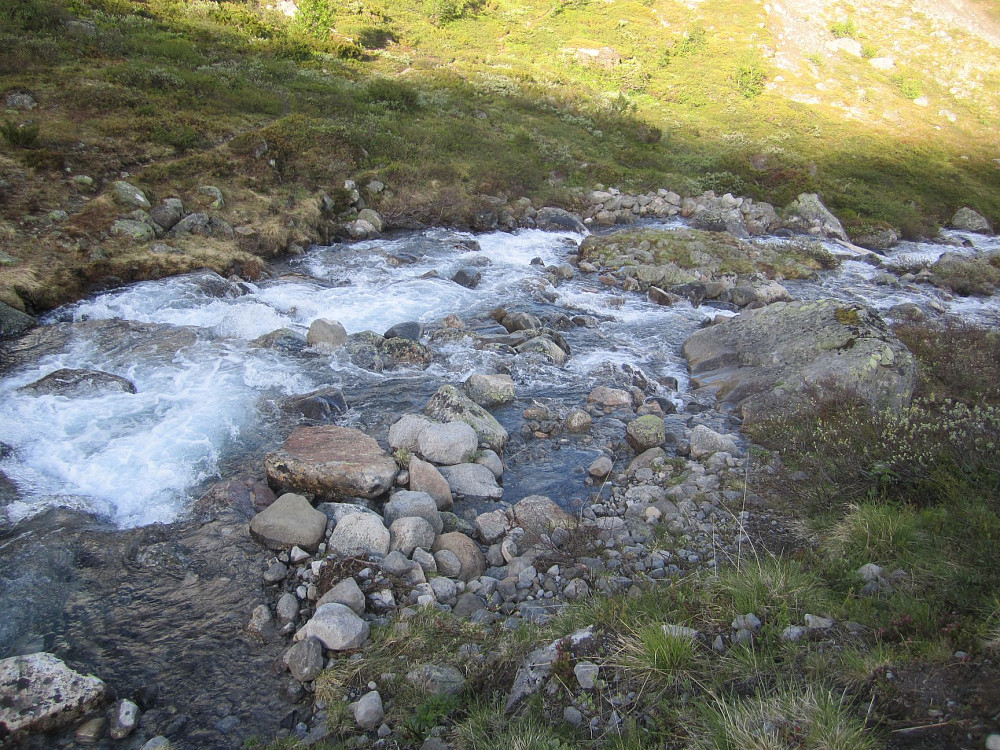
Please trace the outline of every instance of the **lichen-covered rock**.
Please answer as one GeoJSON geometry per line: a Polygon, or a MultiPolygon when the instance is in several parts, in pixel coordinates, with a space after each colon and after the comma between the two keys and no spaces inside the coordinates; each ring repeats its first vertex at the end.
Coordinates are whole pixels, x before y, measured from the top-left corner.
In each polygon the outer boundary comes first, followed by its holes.
{"type": "Polygon", "coordinates": [[[453,386],[445,385],[438,389],[428,402],[424,410],[425,415],[442,422],[460,421],[470,425],[475,431],[480,442],[485,444],[498,453],[502,453],[508,439],[507,432],[492,415],[453,386]]]}
{"type": "Polygon", "coordinates": [[[393,485],[397,472],[396,462],[378,446],[376,441],[358,430],[329,425],[296,428],[278,451],[266,454],[264,462],[268,480],[272,487],[312,493],[321,500],[332,500],[342,496],[372,498],[382,495],[393,485]]]}
{"type": "Polygon", "coordinates": [[[783,215],[783,226],[791,231],[817,236],[833,238],[850,241],[841,223],[824,205],[816,193],[803,193],[785,208],[783,215]]]}
{"type": "Polygon", "coordinates": [[[473,401],[485,408],[493,408],[513,402],[516,397],[516,391],[514,381],[509,375],[501,374],[492,375],[478,374],[473,374],[464,383],[465,392],[473,401]]]}
{"type": "Polygon", "coordinates": [[[149,201],[141,189],[125,181],[117,181],[112,184],[111,189],[114,199],[120,204],[128,208],[137,208],[145,210],[150,209],[151,205],[149,201]]]}
{"type": "Polygon", "coordinates": [[[910,401],[915,383],[916,367],[914,358],[873,309],[828,299],[810,302],[778,303],[756,310],[750,310],[726,322],[696,332],[684,343],[682,351],[688,362],[694,387],[714,389],[717,401],[739,407],[748,419],[795,408],[806,389],[850,389],[873,404],[898,407],[910,401]]]}
{"type": "Polygon", "coordinates": [[[348,336],[346,347],[353,363],[360,367],[376,372],[391,370],[406,366],[426,367],[430,363],[432,356],[430,350],[420,342],[401,337],[386,338],[371,331],[363,331],[348,336]]]}
{"type": "Polygon", "coordinates": [[[93,676],[84,676],[67,667],[59,658],[47,653],[36,653],[31,655],[11,657],[0,661],[0,727],[0,739],[4,744],[17,742],[29,736],[58,729],[95,709],[106,699],[108,692],[104,682],[93,676]]]}
{"type": "Polygon", "coordinates": [[[17,336],[27,331],[37,324],[34,318],[0,301],[0,339],[17,336]]]}
{"type": "Polygon", "coordinates": [[[626,439],[628,443],[637,453],[641,453],[651,448],[659,446],[665,441],[666,435],[664,419],[652,414],[647,414],[630,422],[626,429],[626,439]]]}
{"type": "Polygon", "coordinates": [[[313,616],[295,636],[298,641],[314,636],[320,640],[325,648],[335,651],[353,650],[362,647],[367,640],[370,629],[369,625],[344,604],[328,603],[317,608],[313,616]]]}
{"type": "Polygon", "coordinates": [[[526,531],[536,534],[551,532],[555,527],[570,528],[576,525],[576,519],[566,511],[561,508],[552,500],[545,496],[533,495],[524,498],[514,505],[513,512],[517,524],[526,531]]]}
{"type": "Polygon", "coordinates": [[[950,222],[950,227],[960,230],[984,234],[993,234],[993,228],[990,222],[983,216],[976,211],[968,207],[961,207],[955,213],[950,222]]]}
{"type": "Polygon", "coordinates": [[[150,242],[156,238],[155,231],[151,225],[142,221],[131,219],[118,219],[113,224],[110,231],[112,235],[125,237],[135,242],[150,242]]]}
{"type": "Polygon", "coordinates": [[[569,231],[583,234],[587,232],[586,228],[578,216],[560,208],[552,207],[544,207],[537,210],[534,220],[537,228],[552,231],[569,231]]]}

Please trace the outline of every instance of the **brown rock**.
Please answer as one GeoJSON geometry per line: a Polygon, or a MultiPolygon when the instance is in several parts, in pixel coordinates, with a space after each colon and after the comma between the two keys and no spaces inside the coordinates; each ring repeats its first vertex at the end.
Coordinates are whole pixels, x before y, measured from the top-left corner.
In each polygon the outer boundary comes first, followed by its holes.
{"type": "Polygon", "coordinates": [[[398,470],[394,459],[383,451],[375,440],[358,430],[330,425],[296,428],[279,450],[265,455],[265,467],[269,483],[274,487],[313,493],[320,500],[332,500],[342,496],[376,498],[392,487],[398,470]]]}
{"type": "Polygon", "coordinates": [[[450,532],[439,536],[435,542],[432,551],[436,553],[443,550],[451,551],[457,556],[461,564],[460,579],[467,582],[481,575],[485,571],[486,565],[485,557],[475,542],[466,535],[460,532],[450,532]]]}
{"type": "Polygon", "coordinates": [[[446,510],[453,507],[453,496],[449,485],[447,481],[434,465],[424,461],[414,455],[409,462],[409,489],[418,492],[423,492],[431,496],[437,504],[438,510],[446,510]]]}

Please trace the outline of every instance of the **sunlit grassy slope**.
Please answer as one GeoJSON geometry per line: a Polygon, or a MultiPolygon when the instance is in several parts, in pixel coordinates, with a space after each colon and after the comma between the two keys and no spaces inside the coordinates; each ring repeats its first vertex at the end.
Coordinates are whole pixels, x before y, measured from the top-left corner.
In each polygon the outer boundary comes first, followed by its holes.
{"type": "Polygon", "coordinates": [[[104,234],[115,214],[108,202],[85,202],[70,177],[86,173],[100,187],[126,170],[155,199],[188,193],[207,181],[225,188],[230,222],[309,223],[297,212],[308,196],[333,191],[346,178],[380,178],[393,189],[382,207],[395,221],[463,221],[483,195],[569,203],[573,187],[671,188],[679,192],[729,191],[782,205],[802,191],[817,191],[853,232],[885,223],[912,235],[927,231],[963,204],[1000,219],[998,140],[1000,73],[996,3],[943,2],[966,12],[956,16],[865,1],[849,5],[811,0],[787,9],[761,2],[636,0],[374,1],[302,0],[295,17],[251,4],[178,0],[9,0],[0,9],[0,93],[29,92],[40,105],[31,111],[7,111],[8,127],[38,127],[32,143],[0,140],[0,232],[14,261],[0,269],[0,298],[42,307],[74,294],[97,277],[127,278],[176,271],[123,252],[104,234]],[[42,218],[57,208],[71,217],[55,230],[42,218]]]}

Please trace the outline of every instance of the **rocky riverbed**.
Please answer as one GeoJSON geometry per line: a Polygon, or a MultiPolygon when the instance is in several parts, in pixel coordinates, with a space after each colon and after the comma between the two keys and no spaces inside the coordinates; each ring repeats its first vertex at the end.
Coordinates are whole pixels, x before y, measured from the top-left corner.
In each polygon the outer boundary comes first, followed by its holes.
{"type": "MultiPolygon", "coordinates": [[[[332,659],[365,646],[373,625],[405,619],[430,606],[489,628],[512,629],[549,620],[568,603],[601,593],[625,594],[739,557],[744,546],[781,536],[783,522],[746,489],[748,451],[739,429],[744,420],[792,405],[799,387],[847,384],[879,404],[908,399],[915,367],[878,314],[891,318],[961,316],[996,326],[998,306],[989,289],[956,288],[955,279],[981,278],[998,244],[986,235],[951,231],[937,244],[901,244],[883,258],[843,243],[832,218],[803,198],[789,225],[809,236],[750,238],[780,228],[776,213],[742,201],[711,197],[685,205],[670,194],[641,200],[602,191],[584,217],[596,225],[639,219],[629,232],[586,237],[581,218],[543,208],[542,219],[557,232],[530,229],[474,235],[437,230],[314,249],[254,283],[201,273],[114,290],[62,309],[3,348],[1,494],[3,510],[0,656],[17,681],[40,667],[24,655],[46,652],[105,683],[80,705],[34,724],[64,733],[30,739],[35,746],[105,743],[123,747],[234,747],[253,736],[325,737],[327,706],[312,699],[314,680],[332,659]],[[665,215],[688,213],[693,225],[640,221],[661,209],[665,215]]],[[[399,736],[381,717],[381,696],[374,688],[352,704],[353,719],[375,739],[399,736]]],[[[404,678],[447,693],[463,679],[441,664],[412,664],[404,678]]],[[[511,710],[546,678],[528,671],[510,689],[511,710]]],[[[755,632],[750,619],[710,644],[720,649],[755,632]]],[[[818,618],[788,633],[790,639],[835,626],[818,618]]],[[[605,722],[578,705],[573,720],[605,722]]]]}

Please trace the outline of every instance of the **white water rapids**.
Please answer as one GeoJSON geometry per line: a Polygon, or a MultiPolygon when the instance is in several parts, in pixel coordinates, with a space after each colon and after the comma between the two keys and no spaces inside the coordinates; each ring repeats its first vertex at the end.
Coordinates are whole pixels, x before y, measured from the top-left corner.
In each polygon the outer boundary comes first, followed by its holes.
{"type": "MultiPolygon", "coordinates": [[[[135,351],[126,340],[90,337],[81,326],[62,348],[5,374],[0,383],[0,471],[16,485],[18,498],[0,511],[11,524],[56,504],[85,508],[127,527],[175,520],[210,481],[220,476],[230,456],[272,448],[284,438],[272,425],[273,401],[324,386],[341,387],[352,409],[342,422],[358,424],[367,408],[392,409],[401,394],[433,392],[440,383],[458,384],[472,373],[510,369],[524,406],[535,396],[559,397],[575,405],[612,364],[639,367],[651,378],[676,377],[684,391],[687,376],[679,351],[682,341],[716,310],[686,304],[661,308],[640,295],[606,287],[581,273],[553,288],[535,257],[547,265],[561,264],[580,241],[580,236],[529,230],[475,236],[482,249],[473,253],[461,244],[473,236],[440,229],[390,239],[315,249],[285,264],[274,278],[232,294],[233,286],[207,272],[130,285],[54,311],[45,321],[51,326],[114,319],[186,328],[195,334],[183,346],[135,351]],[[419,320],[433,330],[447,314],[456,314],[478,330],[493,331],[489,312],[498,306],[531,312],[541,317],[589,315],[600,320],[597,328],[575,327],[563,332],[574,351],[563,367],[521,361],[463,344],[431,345],[436,355],[431,367],[373,374],[338,356],[304,356],[250,345],[251,340],[283,326],[304,333],[315,318],[338,319],[349,333],[370,330],[381,333],[396,323],[419,320]],[[18,389],[60,368],[100,369],[132,380],[138,392],[83,398],[29,394],[18,389]],[[448,280],[459,267],[475,267],[483,276],[478,287],[470,290],[448,280]],[[395,389],[382,394],[381,386],[391,381],[395,389]]],[[[785,284],[797,298],[828,296],[865,302],[883,311],[900,302],[915,302],[926,309],[932,299],[958,317],[1000,328],[998,299],[952,298],[926,285],[907,292],[871,283],[880,270],[858,261],[849,261],[816,281],[785,284]]],[[[891,260],[999,248],[997,240],[951,233],[974,243],[974,248],[905,243],[891,253],[891,260]]]]}

